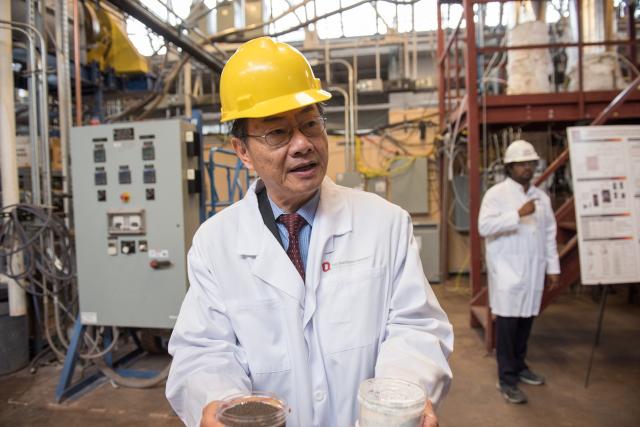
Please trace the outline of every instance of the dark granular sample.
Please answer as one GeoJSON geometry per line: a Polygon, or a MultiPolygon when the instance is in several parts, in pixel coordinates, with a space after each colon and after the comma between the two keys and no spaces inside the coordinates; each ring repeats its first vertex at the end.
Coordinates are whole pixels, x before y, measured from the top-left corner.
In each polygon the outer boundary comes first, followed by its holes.
{"type": "Polygon", "coordinates": [[[236,416],[262,416],[274,414],[280,409],[272,405],[256,401],[249,401],[240,403],[229,408],[225,412],[226,414],[236,416]]]}
{"type": "MultiPolygon", "coordinates": [[[[282,409],[266,403],[255,401],[248,401],[239,403],[224,410],[223,415],[236,418],[248,417],[247,421],[224,421],[225,425],[229,427],[271,427],[273,426],[272,422],[258,421],[253,421],[249,419],[252,417],[256,417],[260,418],[265,417],[271,418],[272,415],[276,419],[275,415],[282,409]]],[[[282,423],[274,427],[285,427],[285,422],[282,423]]]]}

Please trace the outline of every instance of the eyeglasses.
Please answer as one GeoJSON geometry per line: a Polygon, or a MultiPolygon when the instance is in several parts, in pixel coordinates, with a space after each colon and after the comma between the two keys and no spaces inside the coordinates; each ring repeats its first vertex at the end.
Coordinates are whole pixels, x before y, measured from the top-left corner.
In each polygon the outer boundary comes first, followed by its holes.
{"type": "MultiPolygon", "coordinates": [[[[247,137],[262,138],[265,144],[273,148],[281,147],[287,144],[291,139],[294,133],[294,128],[288,127],[280,127],[275,129],[274,129],[263,135],[252,135],[246,134],[245,136],[247,137]]],[[[316,117],[311,119],[307,120],[300,124],[297,128],[303,135],[310,138],[318,137],[324,134],[326,126],[326,118],[322,117],[316,117]]]]}

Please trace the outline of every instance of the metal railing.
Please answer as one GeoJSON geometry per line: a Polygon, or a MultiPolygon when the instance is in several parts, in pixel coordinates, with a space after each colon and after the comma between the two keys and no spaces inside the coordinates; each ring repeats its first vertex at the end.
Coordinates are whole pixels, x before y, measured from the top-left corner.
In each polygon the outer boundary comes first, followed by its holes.
{"type": "Polygon", "coordinates": [[[214,147],[209,150],[209,158],[207,164],[207,173],[209,178],[210,188],[210,201],[208,204],[208,217],[215,215],[220,208],[226,207],[243,198],[251,182],[251,177],[250,172],[236,155],[234,151],[218,147],[214,147]],[[220,195],[220,183],[216,181],[216,169],[224,171],[228,196],[223,199],[220,195]],[[235,159],[234,164],[224,163],[216,159],[221,156],[235,159]]]}
{"type": "MultiPolygon", "coordinates": [[[[469,82],[474,82],[478,93],[486,93],[487,66],[493,63],[484,57],[491,53],[493,58],[514,51],[541,49],[577,49],[576,71],[578,76],[575,102],[581,115],[587,111],[584,90],[584,48],[595,47],[626,47],[626,54],[621,59],[635,71],[637,64],[637,50],[635,4],[631,2],[626,3],[627,38],[618,40],[605,40],[592,42],[583,40],[581,0],[576,0],[577,41],[573,42],[559,42],[510,46],[504,42],[507,36],[506,32],[500,32],[491,36],[498,38],[498,42],[489,45],[478,43],[478,33],[469,34],[469,27],[477,28],[484,33],[485,28],[474,25],[467,25],[467,18],[463,12],[455,27],[449,29],[443,28],[442,7],[451,3],[450,1],[438,0],[438,50],[437,54],[440,80],[439,89],[440,122],[442,127],[446,122],[455,122],[459,115],[465,114],[471,105],[477,106],[477,100],[468,99],[465,106],[465,96],[469,82]],[[466,53],[470,50],[474,51],[475,60],[465,61],[466,53]]],[[[472,10],[474,5],[492,3],[487,0],[463,0],[458,3],[469,4],[472,10]]],[[[555,92],[546,93],[550,98],[556,96],[555,92]]],[[[506,3],[514,0],[499,0],[498,3],[506,3]]]]}

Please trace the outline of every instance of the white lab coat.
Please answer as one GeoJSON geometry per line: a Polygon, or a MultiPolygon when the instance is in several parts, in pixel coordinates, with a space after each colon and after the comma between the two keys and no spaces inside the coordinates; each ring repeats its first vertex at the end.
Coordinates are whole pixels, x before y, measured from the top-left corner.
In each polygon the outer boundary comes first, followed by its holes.
{"type": "Polygon", "coordinates": [[[525,195],[523,186],[508,178],[487,191],[482,201],[479,218],[479,234],[485,238],[486,260],[488,275],[490,305],[493,314],[508,317],[529,317],[538,315],[545,281],[545,274],[560,274],[560,268],[556,242],[556,226],[555,217],[548,195],[536,187],[531,185],[525,195]],[[536,199],[536,211],[530,215],[520,218],[517,211],[526,201],[536,199]]]}
{"type": "Polygon", "coordinates": [[[423,385],[436,405],[447,392],[452,375],[447,359],[453,348],[452,327],[424,276],[410,218],[406,212],[375,195],[338,186],[325,177],[313,225],[307,263],[305,284],[285,252],[264,224],[258,208],[254,184],[244,199],[207,220],[196,233],[188,257],[190,288],[185,298],[169,344],[169,351],[174,357],[166,388],[167,399],[187,426],[197,426],[205,403],[233,394],[251,391],[270,391],[285,399],[291,409],[287,427],[352,426],[357,416],[357,390],[361,381],[375,376],[404,378],[423,385]]]}

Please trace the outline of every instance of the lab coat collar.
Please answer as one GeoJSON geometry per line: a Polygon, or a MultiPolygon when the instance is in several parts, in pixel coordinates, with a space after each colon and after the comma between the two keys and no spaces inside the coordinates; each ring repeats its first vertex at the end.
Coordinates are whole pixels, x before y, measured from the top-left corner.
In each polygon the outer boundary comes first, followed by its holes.
{"type": "Polygon", "coordinates": [[[535,187],[532,181],[528,189],[525,193],[524,188],[520,183],[519,183],[509,177],[507,177],[505,181],[511,186],[515,188],[520,192],[527,195],[531,195],[535,190],[534,189],[535,187]]]}
{"type": "Polygon", "coordinates": [[[242,256],[255,257],[250,269],[254,275],[268,284],[278,289],[293,298],[302,306],[304,299],[304,284],[302,279],[282,247],[264,223],[258,207],[257,193],[264,188],[264,184],[259,178],[249,189],[245,197],[239,202],[238,225],[238,243],[237,248],[238,254],[242,256]]]}
{"type": "MultiPolygon", "coordinates": [[[[352,230],[352,217],[348,199],[345,194],[329,177],[325,177],[321,189],[320,200],[314,221],[314,229],[317,230],[317,237],[321,239],[345,234],[352,230]]],[[[332,247],[326,247],[324,252],[329,252],[333,250],[333,244],[332,239],[329,243],[332,247]]]]}
{"type": "Polygon", "coordinates": [[[237,250],[239,255],[256,256],[263,245],[257,243],[260,235],[261,237],[265,231],[275,240],[264,224],[258,208],[257,192],[264,188],[264,184],[259,178],[251,185],[244,198],[240,201],[238,206],[239,214],[238,228],[237,233],[238,237],[237,250]]]}
{"type": "MultiPolygon", "coordinates": [[[[352,230],[352,219],[350,214],[346,215],[342,213],[349,210],[348,201],[345,195],[340,191],[340,187],[335,184],[329,177],[325,177],[320,190],[320,199],[314,220],[313,230],[322,230],[321,234],[333,236],[344,234],[352,230]]],[[[258,204],[256,193],[265,187],[263,181],[259,179],[251,185],[251,187],[241,202],[240,217],[238,234],[239,238],[237,247],[239,255],[255,256],[259,253],[261,248],[269,238],[275,239],[267,229],[259,213],[258,204]],[[263,235],[262,243],[258,244],[256,238],[263,235]]],[[[332,248],[325,248],[330,252],[332,248]]]]}
{"type": "MultiPolygon", "coordinates": [[[[304,300],[304,283],[283,249],[265,225],[259,212],[256,193],[260,191],[265,185],[261,180],[257,180],[251,187],[239,205],[238,240],[237,251],[241,256],[256,256],[252,269],[253,274],[296,299],[302,304],[304,300]]],[[[307,268],[307,282],[316,286],[319,279],[320,263],[314,262],[322,257],[322,253],[333,252],[333,237],[352,231],[352,217],[346,196],[330,178],[325,177],[320,190],[320,200],[314,221],[309,251],[309,260],[307,268]]]]}
{"type": "Polygon", "coordinates": [[[303,316],[303,327],[305,328],[315,312],[317,305],[316,294],[324,271],[322,266],[326,259],[325,255],[334,251],[334,241],[337,236],[349,233],[352,229],[352,210],[347,191],[351,191],[338,186],[329,178],[325,177],[321,189],[320,200],[314,221],[309,248],[306,272],[306,286],[307,290],[303,316]]]}

